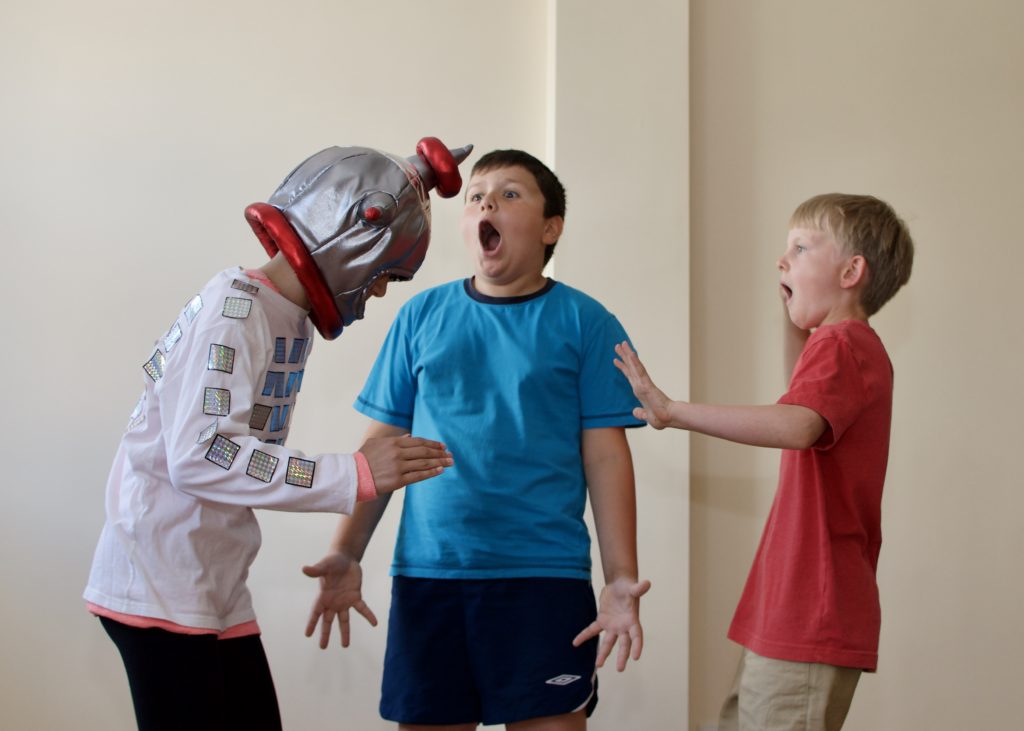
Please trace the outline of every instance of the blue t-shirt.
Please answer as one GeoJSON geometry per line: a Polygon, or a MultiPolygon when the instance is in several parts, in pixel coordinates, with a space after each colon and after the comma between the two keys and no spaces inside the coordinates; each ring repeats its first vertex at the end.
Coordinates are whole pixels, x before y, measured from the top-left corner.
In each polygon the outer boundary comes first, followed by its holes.
{"type": "Polygon", "coordinates": [[[441,476],[407,488],[391,574],[411,577],[464,579],[530,577],[590,578],[590,539],[583,517],[587,497],[581,454],[582,429],[644,425],[631,415],[637,402],[627,381],[613,365],[614,345],[628,338],[619,321],[591,296],[552,280],[536,294],[511,298],[493,298],[478,293],[468,279],[432,288],[413,297],[398,313],[355,408],[371,418],[406,429],[417,436],[444,441],[456,460],[441,476]]]}

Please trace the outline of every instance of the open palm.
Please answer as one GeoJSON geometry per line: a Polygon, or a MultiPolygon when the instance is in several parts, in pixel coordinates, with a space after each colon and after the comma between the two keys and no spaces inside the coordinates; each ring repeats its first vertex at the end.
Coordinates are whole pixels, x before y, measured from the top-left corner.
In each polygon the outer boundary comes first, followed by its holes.
{"type": "Polygon", "coordinates": [[[320,648],[325,649],[328,644],[333,623],[337,618],[342,647],[348,647],[350,639],[350,609],[355,609],[374,627],[377,623],[376,617],[363,600],[361,591],[362,571],[358,561],[341,552],[330,553],[314,566],[303,567],[303,571],[307,576],[319,578],[320,590],[314,602],[305,631],[307,637],[312,636],[319,621],[320,627],[320,648]]]}

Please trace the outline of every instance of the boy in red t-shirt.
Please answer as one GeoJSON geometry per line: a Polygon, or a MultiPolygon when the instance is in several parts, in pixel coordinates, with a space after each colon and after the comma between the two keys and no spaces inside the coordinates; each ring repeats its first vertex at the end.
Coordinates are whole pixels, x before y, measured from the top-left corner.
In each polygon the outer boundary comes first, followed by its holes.
{"type": "Polygon", "coordinates": [[[643,406],[634,413],[657,429],[671,426],[750,445],[783,448],[777,492],[753,565],[728,634],[744,648],[736,680],[722,710],[719,731],[794,729],[833,731],[842,727],[861,672],[876,670],[880,612],[875,574],[881,541],[880,505],[889,449],[893,370],[883,345],[867,320],[910,279],[914,249],[907,227],[888,204],[871,196],[828,194],[808,199],[792,215],[786,250],[778,262],[781,292],[788,315],[785,339],[786,366],[792,375],[788,390],[774,405],[722,406],[673,401],[657,388],[628,344],[616,345],[616,366],[627,377],[643,406]]]}

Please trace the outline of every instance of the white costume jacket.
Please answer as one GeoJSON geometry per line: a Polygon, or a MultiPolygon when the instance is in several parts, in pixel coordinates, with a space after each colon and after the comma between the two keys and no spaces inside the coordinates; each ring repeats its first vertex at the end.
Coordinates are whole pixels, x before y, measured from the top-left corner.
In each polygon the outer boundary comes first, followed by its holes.
{"type": "Polygon", "coordinates": [[[106,491],[106,518],[84,595],[87,601],[116,612],[167,620],[184,626],[222,630],[255,619],[245,578],[262,540],[252,508],[310,512],[351,512],[357,491],[356,465],[352,454],[326,454],[309,457],[283,446],[314,334],[307,312],[268,287],[249,280],[238,268],[219,273],[186,306],[143,366],[145,387],[112,464],[106,491]]]}

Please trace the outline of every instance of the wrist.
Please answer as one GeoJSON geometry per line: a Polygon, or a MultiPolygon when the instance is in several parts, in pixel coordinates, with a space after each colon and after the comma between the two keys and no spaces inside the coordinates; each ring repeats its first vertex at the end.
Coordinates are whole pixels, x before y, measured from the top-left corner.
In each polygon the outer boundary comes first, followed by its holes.
{"type": "Polygon", "coordinates": [[[344,545],[340,546],[332,546],[331,552],[348,560],[354,563],[359,563],[362,556],[347,546],[344,545]]]}
{"type": "Polygon", "coordinates": [[[609,571],[604,574],[605,585],[620,584],[624,583],[633,584],[638,582],[639,573],[638,568],[635,564],[632,568],[624,567],[620,570],[609,571]]]}
{"type": "Polygon", "coordinates": [[[357,477],[357,485],[356,502],[363,502],[376,499],[378,495],[371,470],[369,466],[368,461],[362,452],[357,451],[354,455],[356,465],[357,477]]]}
{"type": "Polygon", "coordinates": [[[680,429],[688,429],[685,418],[685,408],[687,403],[683,401],[670,401],[669,406],[667,411],[669,416],[668,425],[673,428],[680,429]]]}

